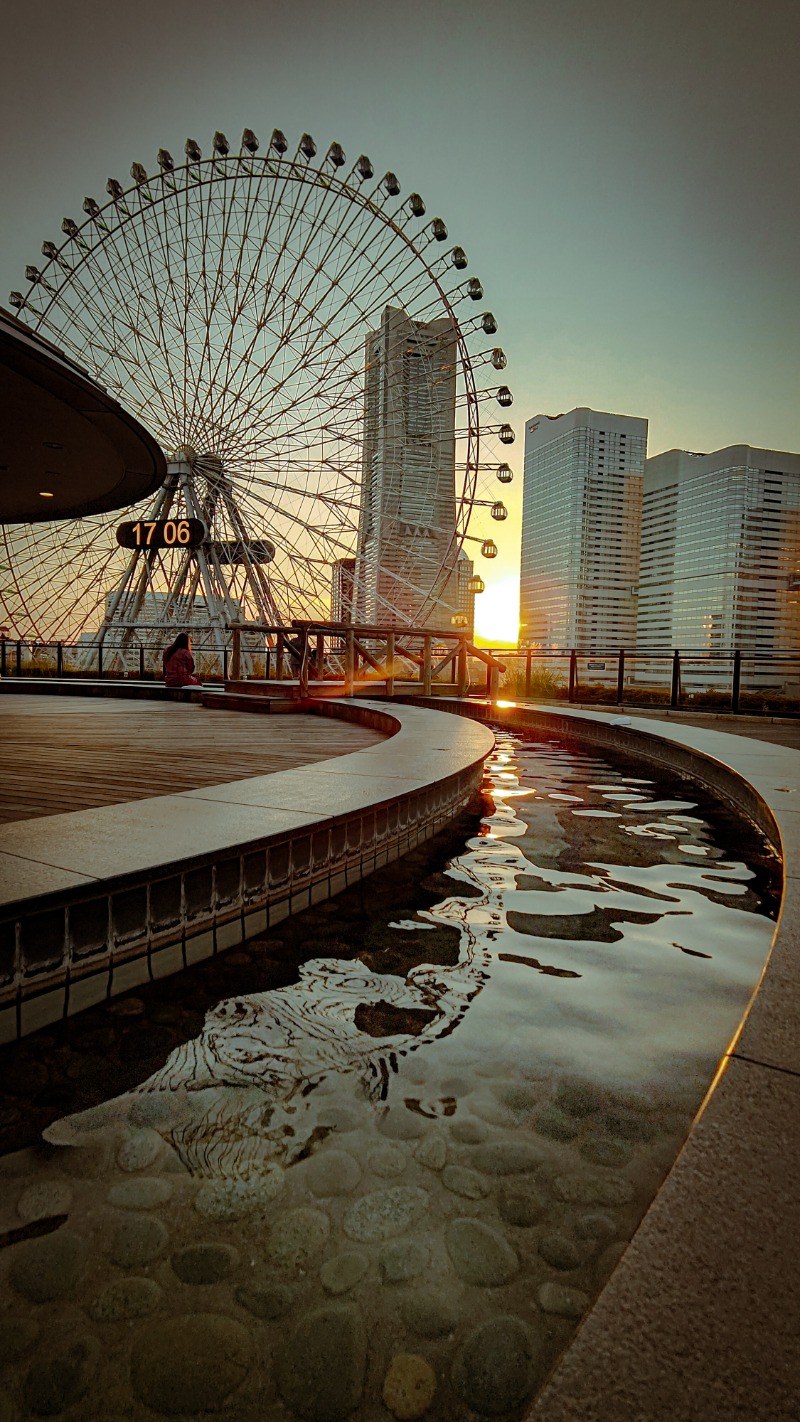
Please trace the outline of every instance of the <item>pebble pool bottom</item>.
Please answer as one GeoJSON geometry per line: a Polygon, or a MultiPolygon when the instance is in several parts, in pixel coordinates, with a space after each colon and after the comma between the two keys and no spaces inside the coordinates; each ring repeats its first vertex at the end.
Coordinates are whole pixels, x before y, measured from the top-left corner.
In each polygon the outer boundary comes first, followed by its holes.
{"type": "Polygon", "coordinates": [[[778,865],[756,831],[683,779],[552,740],[528,740],[500,729],[480,800],[446,833],[358,886],[212,962],[124,997],[0,1052],[0,1289],[0,1422],[53,1415],[108,1421],[210,1413],[242,1422],[520,1419],[620,1256],[680,1147],[762,970],[774,925],[778,865]]]}

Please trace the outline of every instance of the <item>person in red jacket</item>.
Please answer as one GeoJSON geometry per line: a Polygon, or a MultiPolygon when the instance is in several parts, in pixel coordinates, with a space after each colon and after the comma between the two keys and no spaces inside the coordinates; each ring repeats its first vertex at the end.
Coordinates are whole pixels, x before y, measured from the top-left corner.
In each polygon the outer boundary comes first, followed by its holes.
{"type": "Polygon", "coordinates": [[[169,687],[200,686],[202,681],[194,674],[194,663],[191,651],[191,637],[186,633],[180,633],[163,654],[163,672],[165,683],[169,687]]]}

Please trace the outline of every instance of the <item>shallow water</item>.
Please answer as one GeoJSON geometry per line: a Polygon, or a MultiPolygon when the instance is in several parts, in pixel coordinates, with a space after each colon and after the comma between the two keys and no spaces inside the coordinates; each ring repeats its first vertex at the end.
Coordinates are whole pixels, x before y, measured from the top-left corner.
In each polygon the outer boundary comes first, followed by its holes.
{"type": "Polygon", "coordinates": [[[775,865],[756,833],[681,781],[552,742],[530,742],[500,731],[479,816],[464,816],[442,862],[430,863],[431,846],[211,966],[92,1012],[65,1037],[47,1033],[0,1058],[0,1108],[16,1145],[25,1127],[23,1073],[39,1082],[32,1113],[48,1144],[15,1151],[2,1159],[5,1230],[48,1216],[70,1217],[50,1235],[2,1249],[3,1300],[16,1320],[4,1381],[25,1416],[59,1388],[71,1387],[82,1418],[218,1408],[236,1419],[428,1417],[432,1419],[519,1418],[620,1254],[670,1165],[759,976],[773,930],[775,865]],[[72,1349],[72,1362],[53,1371],[53,1349],[72,1349]],[[154,1069],[143,1081],[140,1064],[150,1053],[154,1069]]]}

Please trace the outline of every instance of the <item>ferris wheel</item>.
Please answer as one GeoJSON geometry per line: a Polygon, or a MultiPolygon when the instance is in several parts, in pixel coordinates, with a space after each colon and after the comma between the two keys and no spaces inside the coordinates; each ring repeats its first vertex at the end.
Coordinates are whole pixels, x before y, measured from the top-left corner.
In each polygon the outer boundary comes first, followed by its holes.
{"type": "Polygon", "coordinates": [[[238,154],[218,131],[208,156],[190,139],[180,165],[161,148],[154,173],[133,162],[130,186],[109,178],[106,202],[84,199],[82,223],[65,217],[61,243],[43,242],[44,265],[26,267],[27,290],[9,296],[20,317],[78,362],[155,435],[167,457],[167,479],[152,502],[113,514],[3,528],[0,555],[1,613],[16,637],[126,645],[161,628],[202,628],[220,648],[237,620],[284,626],[294,618],[464,626],[463,589],[483,590],[471,558],[497,556],[490,530],[507,512],[493,484],[513,477],[502,456],[515,434],[502,417],[513,396],[501,381],[506,362],[479,279],[464,276],[468,258],[416,192],[404,197],[393,172],[379,178],[364,154],[349,168],[338,142],[321,154],[306,133],[293,154],[279,129],[262,152],[254,132],[245,129],[238,154]]]}

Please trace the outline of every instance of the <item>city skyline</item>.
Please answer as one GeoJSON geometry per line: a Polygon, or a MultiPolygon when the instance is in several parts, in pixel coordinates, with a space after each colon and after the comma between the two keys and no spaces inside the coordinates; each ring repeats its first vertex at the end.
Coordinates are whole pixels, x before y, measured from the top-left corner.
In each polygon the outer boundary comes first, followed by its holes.
{"type": "Polygon", "coordinates": [[[132,38],[124,14],[85,3],[67,12],[52,3],[6,20],[9,49],[37,55],[36,83],[23,65],[7,76],[2,102],[7,132],[25,137],[4,147],[0,225],[0,303],[67,214],[79,214],[84,194],[102,194],[108,175],[124,176],[132,159],[151,162],[160,145],[179,149],[190,134],[207,146],[216,127],[235,134],[246,124],[340,141],[350,156],[367,150],[379,167],[396,170],[405,194],[416,188],[469,253],[469,272],[484,280],[508,356],[517,444],[509,455],[516,477],[506,496],[509,512],[494,563],[475,562],[488,587],[477,601],[478,622],[508,609],[518,571],[523,423],[535,412],[589,408],[640,411],[650,420],[650,455],[672,448],[710,450],[734,444],[800,449],[800,408],[796,399],[800,294],[797,269],[798,194],[787,178],[796,164],[798,138],[791,77],[800,13],[787,2],[764,8],[721,0],[644,9],[628,0],[614,0],[601,11],[581,3],[437,4],[406,3],[402,10],[345,0],[334,16],[312,1],[299,28],[289,4],[231,3],[223,26],[211,6],[174,3],[168,10],[143,0],[132,38]]]}

